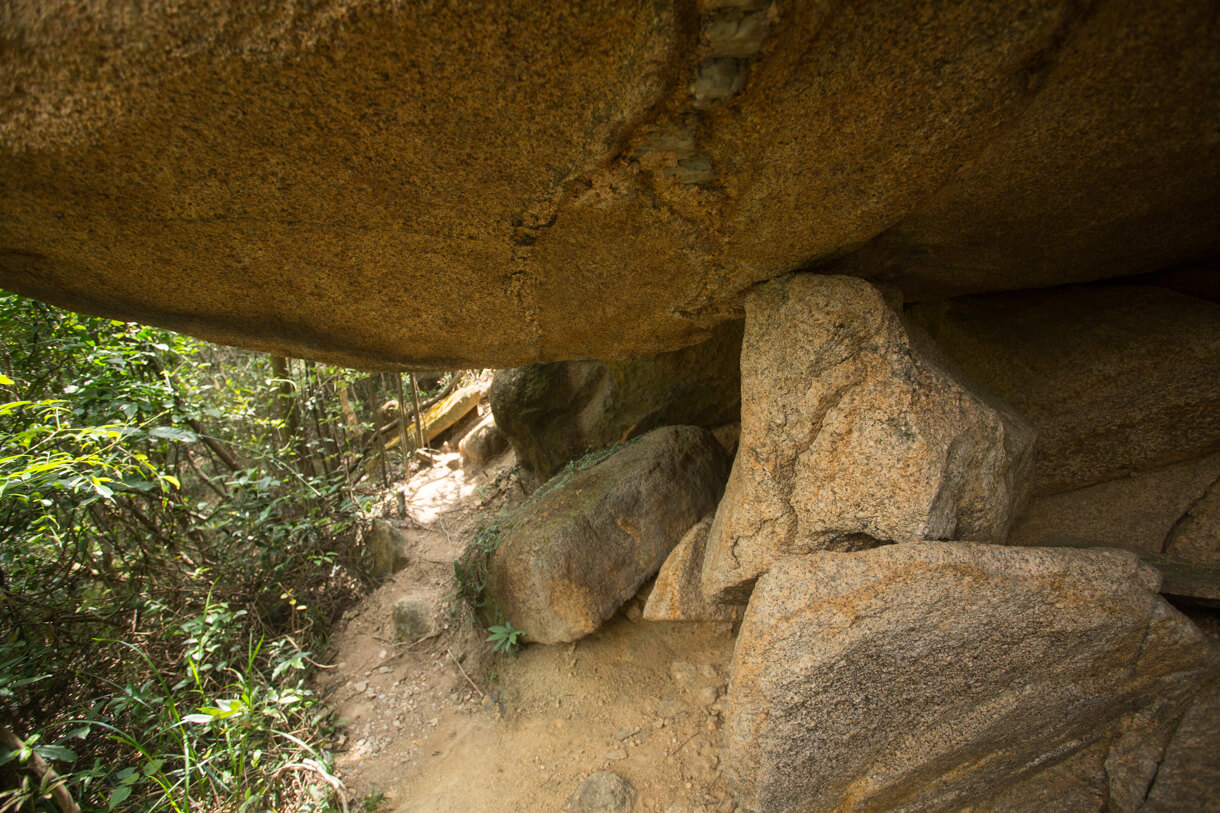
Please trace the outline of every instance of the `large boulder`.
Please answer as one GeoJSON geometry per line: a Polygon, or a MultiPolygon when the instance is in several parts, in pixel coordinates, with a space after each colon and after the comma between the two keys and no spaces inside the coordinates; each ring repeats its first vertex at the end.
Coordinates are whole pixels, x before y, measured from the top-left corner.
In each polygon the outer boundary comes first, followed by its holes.
{"type": "Polygon", "coordinates": [[[1220,566],[1220,483],[1220,454],[1165,466],[1074,490],[1031,498],[1007,540],[1009,545],[1038,546],[1058,538],[1069,538],[1097,545],[1114,546],[1142,553],[1165,554],[1202,565],[1220,566]]]}
{"type": "Polygon", "coordinates": [[[710,432],[696,427],[665,427],[646,434],[582,469],[579,462],[553,478],[513,514],[498,521],[502,531],[488,568],[487,591],[492,610],[524,631],[529,641],[548,644],[574,640],[594,631],[656,571],[683,535],[698,519],[713,510],[720,497],[729,466],[724,452],[710,432]]]}
{"type": "MultiPolygon", "coordinates": [[[[1147,792],[1165,745],[1195,692],[1218,664],[1217,653],[1192,624],[1157,595],[1158,576],[1129,552],[1017,548],[969,543],[923,542],[850,553],[823,552],[781,561],[757,582],[736,646],[729,694],[724,762],[739,801],[752,811],[843,810],[951,810],[986,801],[1085,750],[1097,747],[1107,772],[1108,796],[1123,811],[1147,792]]],[[[1061,785],[1061,776],[1048,775],[1042,784],[1061,785]]]]}
{"type": "Polygon", "coordinates": [[[577,0],[561,3],[241,3],[225,0],[137,5],[96,0],[43,0],[4,5],[0,74],[0,286],[86,311],[147,321],[227,343],[366,366],[515,366],[533,362],[657,353],[693,343],[735,312],[739,294],[758,281],[850,255],[852,273],[895,282],[910,297],[1039,286],[1150,271],[1215,252],[1220,222],[1220,62],[1210,4],[1190,0],[1002,3],[883,0],[845,6],[823,2],[577,0]]]}
{"type": "Polygon", "coordinates": [[[740,406],[740,357],[742,325],[738,320],[719,327],[708,341],[683,350],[626,360],[588,360],[531,365],[496,372],[488,397],[497,423],[506,434],[523,468],[538,482],[545,481],[566,464],[588,452],[608,448],[662,425],[690,425],[714,428],[738,421],[740,406]]]}
{"type": "Polygon", "coordinates": [[[909,318],[929,331],[946,355],[972,376],[1014,405],[1038,429],[1035,493],[1044,494],[1073,489],[1220,450],[1220,305],[1157,287],[1117,286],[1068,288],[957,299],[913,306],[909,318]]]}
{"type": "Polygon", "coordinates": [[[907,329],[876,288],[854,278],[798,275],[764,284],[749,295],[742,358],[742,412],[740,448],[708,539],[702,574],[705,594],[717,600],[740,600],[748,587],[780,557],[820,550],[853,550],[888,542],[967,538],[997,542],[1005,538],[1027,494],[1034,433],[1009,406],[973,388],[953,372],[925,336],[907,329]]]}
{"type": "Polygon", "coordinates": [[[1004,788],[985,801],[962,808],[963,813],[1108,813],[1112,811],[1148,813],[1217,813],[1220,809],[1220,798],[1215,794],[1220,782],[1220,750],[1215,748],[1214,734],[1220,724],[1220,674],[1213,674],[1190,702],[1184,714],[1166,713],[1166,701],[1176,710],[1180,705],[1180,698],[1149,704],[1114,736],[1105,737],[1073,754],[1068,758],[1004,788]]]}
{"type": "Polygon", "coordinates": [[[1131,274],[1141,267],[1191,264],[1218,251],[1220,209],[1199,181],[1170,169],[1188,154],[1220,158],[1220,137],[1198,135],[1194,116],[1208,116],[1214,123],[1220,103],[1220,57],[1211,9],[1185,3],[1174,7],[1134,0],[1111,0],[1063,11],[1051,28],[1056,44],[1030,57],[1024,79],[1031,96],[1019,115],[992,132],[984,145],[958,166],[951,177],[857,253],[832,266],[834,271],[899,282],[909,300],[1000,290],[1038,287],[1131,274]],[[1173,97],[1193,86],[1210,97],[1189,102],[1192,113],[1167,112],[1173,97]],[[1206,91],[1187,72],[1204,62],[1213,73],[1206,91]],[[1174,245],[1199,245],[1197,256],[1170,259],[1174,245]],[[1017,283],[1016,269],[1026,268],[1025,282],[1017,283]],[[1113,130],[1101,123],[1123,123],[1113,130]]]}

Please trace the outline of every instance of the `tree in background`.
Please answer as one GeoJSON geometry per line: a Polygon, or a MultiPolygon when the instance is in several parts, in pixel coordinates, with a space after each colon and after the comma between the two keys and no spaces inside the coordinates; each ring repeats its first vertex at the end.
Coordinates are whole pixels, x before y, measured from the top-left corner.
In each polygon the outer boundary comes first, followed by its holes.
{"type": "Polygon", "coordinates": [[[0,810],[63,808],[65,794],[89,809],[202,810],[323,810],[334,804],[336,784],[324,746],[325,712],[303,686],[311,649],[362,587],[351,557],[353,527],[362,510],[352,483],[359,461],[351,435],[355,412],[347,397],[349,371],[267,357],[199,342],[167,331],[73,314],[30,300],[0,292],[0,725],[9,736],[0,741],[0,810]]]}

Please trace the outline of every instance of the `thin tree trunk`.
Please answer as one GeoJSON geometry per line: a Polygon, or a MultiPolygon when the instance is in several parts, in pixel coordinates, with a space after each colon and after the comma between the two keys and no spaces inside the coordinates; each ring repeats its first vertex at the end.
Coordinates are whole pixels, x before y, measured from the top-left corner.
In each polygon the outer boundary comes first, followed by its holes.
{"type": "Polygon", "coordinates": [[[284,444],[291,444],[296,450],[298,461],[298,468],[303,476],[312,477],[314,473],[310,453],[302,431],[300,403],[292,374],[291,360],[282,356],[271,356],[273,377],[277,380],[277,395],[276,399],[278,416],[284,427],[284,444]]]}
{"type": "Polygon", "coordinates": [[[406,425],[405,400],[401,373],[396,372],[393,374],[399,407],[398,412],[398,425],[400,437],[404,480],[410,476],[409,464],[409,457],[406,425]]]}
{"type": "Polygon", "coordinates": [[[241,466],[230,450],[216,439],[204,433],[202,426],[194,418],[185,418],[187,423],[201,440],[232,473],[240,470],[241,466]]]}
{"type": "Polygon", "coordinates": [[[317,405],[323,393],[320,380],[317,374],[315,362],[306,360],[304,364],[305,372],[305,378],[308,389],[310,405],[309,409],[312,419],[317,440],[319,454],[315,459],[317,466],[322,470],[318,473],[329,477],[331,473],[331,465],[330,456],[327,452],[328,439],[322,430],[323,420],[320,415],[317,405]]]}
{"type": "MultiPolygon", "coordinates": [[[[388,472],[387,457],[384,437],[379,431],[375,431],[375,440],[377,447],[379,464],[383,489],[388,487],[388,472]]],[[[377,382],[382,381],[382,377],[379,375],[373,377],[371,388],[372,401],[375,403],[379,400],[377,382]]],[[[374,406],[374,420],[377,420],[377,410],[374,406]]]]}
{"type": "MultiPolygon", "coordinates": [[[[420,409],[415,411],[410,417],[413,421],[417,415],[422,418],[422,413],[451,394],[455,387],[455,380],[451,380],[442,390],[425,400],[420,405],[420,409]]],[[[395,429],[394,420],[390,421],[376,430],[379,432],[388,434],[395,429]]]]}
{"type": "MultiPolygon", "coordinates": [[[[412,371],[409,375],[414,412],[414,423],[416,431],[417,444],[417,448],[423,449],[425,444],[422,427],[422,413],[416,376],[412,371]]],[[[455,381],[456,377],[450,380],[455,381]]]]}
{"type": "Polygon", "coordinates": [[[219,485],[204,472],[194,460],[189,451],[183,453],[188,465],[205,484],[207,486],[222,499],[228,499],[228,494],[223,486],[223,482],[219,485]]]}
{"type": "MultiPolygon", "coordinates": [[[[226,446],[216,439],[206,434],[197,419],[186,417],[185,421],[205,445],[233,472],[239,471],[241,467],[234,455],[226,446]]],[[[168,374],[157,359],[153,358],[149,360],[155,373],[164,379],[176,404],[178,404],[179,400],[176,387],[168,374]]]]}
{"type": "Polygon", "coordinates": [[[346,425],[349,432],[358,436],[360,432],[360,426],[358,417],[352,404],[349,392],[350,387],[345,387],[339,389],[339,396],[346,425]]]}

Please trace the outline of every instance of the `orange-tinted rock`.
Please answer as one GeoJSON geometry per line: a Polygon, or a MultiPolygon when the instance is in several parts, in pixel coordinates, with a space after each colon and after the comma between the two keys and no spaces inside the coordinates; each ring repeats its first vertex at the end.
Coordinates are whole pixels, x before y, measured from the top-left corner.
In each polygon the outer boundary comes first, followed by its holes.
{"type": "Polygon", "coordinates": [[[664,427],[644,435],[587,468],[563,471],[541,488],[523,506],[501,521],[504,531],[488,568],[487,588],[491,607],[526,634],[526,640],[543,644],[571,641],[593,632],[653,575],[690,526],[713,509],[721,494],[728,467],[724,452],[710,432],[696,427],[664,427]]]}
{"type": "Polygon", "coordinates": [[[709,514],[693,526],[682,538],[661,566],[643,611],[643,619],[651,621],[733,621],[740,617],[742,607],[716,603],[708,600],[702,589],[702,571],[705,546],[714,515],[709,514]]]}
{"type": "Polygon", "coordinates": [[[222,342],[361,365],[510,366],[563,359],[653,354],[697,342],[717,323],[739,315],[740,294],[758,281],[837,260],[852,274],[891,281],[910,298],[1047,285],[1149,271],[1215,253],[1220,221],[1220,56],[1208,3],[1050,0],[1019,4],[886,0],[858,4],[731,2],[404,3],[246,4],[215,0],[141,8],[99,0],[45,0],[6,8],[0,79],[0,285],[73,308],[160,324],[222,342]]]}
{"type": "Polygon", "coordinates": [[[1004,540],[1028,493],[1034,433],[1016,411],[959,379],[922,332],[909,330],[874,287],[858,278],[797,275],[757,287],[748,298],[742,354],[742,412],[740,446],[703,555],[703,591],[712,600],[741,601],[755,579],[783,557],[821,550],[848,550],[928,539],[1004,540]]]}
{"type": "MultiPolygon", "coordinates": [[[[1218,653],[1193,624],[1157,595],[1158,575],[1129,552],[1023,548],[948,542],[899,544],[853,553],[821,553],[786,559],[757,582],[735,649],[723,759],[738,800],[749,810],[956,810],[987,801],[1078,752],[1097,747],[1104,764],[1102,804],[1109,798],[1116,809],[1134,810],[1156,776],[1158,757],[1196,691],[1216,668],[1218,653]]],[[[1075,805],[1042,809],[1102,810],[1075,805]]]]}

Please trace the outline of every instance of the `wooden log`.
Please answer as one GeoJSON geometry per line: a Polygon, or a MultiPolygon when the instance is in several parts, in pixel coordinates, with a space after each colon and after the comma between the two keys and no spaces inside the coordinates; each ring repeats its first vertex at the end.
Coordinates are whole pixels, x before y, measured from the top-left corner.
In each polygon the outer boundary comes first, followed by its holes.
{"type": "MultiPolygon", "coordinates": [[[[420,420],[421,428],[425,444],[455,424],[475,407],[486,393],[486,385],[472,385],[458,390],[425,411],[420,420]]],[[[392,438],[386,444],[387,449],[395,447],[399,442],[399,438],[392,438]]]]}

